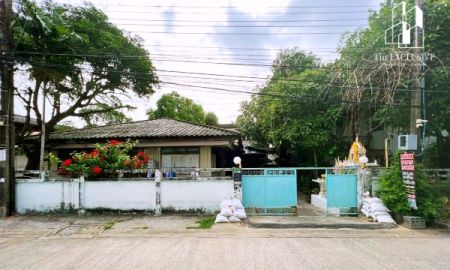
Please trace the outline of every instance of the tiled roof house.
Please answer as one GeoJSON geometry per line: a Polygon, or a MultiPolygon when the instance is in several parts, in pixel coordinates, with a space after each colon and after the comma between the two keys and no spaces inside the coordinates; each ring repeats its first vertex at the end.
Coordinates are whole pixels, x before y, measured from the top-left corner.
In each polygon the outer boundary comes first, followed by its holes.
{"type": "Polygon", "coordinates": [[[54,132],[50,134],[48,145],[49,150],[55,153],[61,158],[65,158],[69,156],[71,152],[88,150],[94,147],[94,143],[101,143],[112,139],[119,140],[138,140],[137,150],[143,150],[152,156],[153,159],[156,163],[156,167],[166,168],[170,167],[209,168],[230,167],[236,149],[235,142],[240,139],[240,133],[230,130],[209,126],[190,123],[171,119],[161,118],[162,119],[139,121],[135,122],[80,129],[58,132],[54,132]]]}

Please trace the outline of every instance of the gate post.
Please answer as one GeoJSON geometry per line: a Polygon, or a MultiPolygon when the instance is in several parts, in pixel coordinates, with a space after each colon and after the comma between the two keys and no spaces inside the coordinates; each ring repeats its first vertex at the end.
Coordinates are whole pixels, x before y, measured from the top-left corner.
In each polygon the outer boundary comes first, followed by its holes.
{"type": "Polygon", "coordinates": [[[242,200],[242,171],[241,158],[239,157],[235,157],[233,160],[234,164],[239,166],[237,167],[233,167],[232,171],[233,175],[234,187],[234,197],[240,199],[238,200],[242,200]]]}
{"type": "Polygon", "coordinates": [[[234,191],[234,197],[239,199],[240,201],[242,198],[242,172],[241,168],[233,168],[233,173],[234,191]]]}
{"type": "Polygon", "coordinates": [[[155,199],[156,197],[155,206],[155,211],[154,215],[156,216],[160,216],[161,214],[161,184],[162,174],[160,170],[156,170],[155,175],[155,199]]]}

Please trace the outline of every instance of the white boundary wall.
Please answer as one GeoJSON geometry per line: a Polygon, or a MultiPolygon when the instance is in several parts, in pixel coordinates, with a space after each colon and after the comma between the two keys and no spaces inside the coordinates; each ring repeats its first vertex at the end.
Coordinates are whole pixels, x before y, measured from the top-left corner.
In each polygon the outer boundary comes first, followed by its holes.
{"type": "MultiPolygon", "coordinates": [[[[90,181],[82,182],[76,181],[59,181],[51,182],[25,181],[16,183],[16,209],[17,213],[36,212],[47,212],[65,209],[96,209],[101,208],[115,210],[154,210],[156,205],[155,182],[151,180],[145,181],[90,181]]],[[[233,196],[234,188],[232,180],[167,180],[161,182],[161,205],[163,209],[186,210],[203,210],[209,212],[219,210],[219,205],[222,200],[233,196]]]]}
{"type": "Polygon", "coordinates": [[[103,181],[99,182],[84,182],[84,199],[82,196],[82,204],[85,209],[105,208],[109,209],[130,210],[153,210],[155,206],[155,189],[153,181],[103,181]]]}
{"type": "Polygon", "coordinates": [[[221,201],[232,197],[234,193],[234,186],[232,180],[200,181],[193,180],[179,181],[169,181],[161,181],[161,205],[163,210],[169,208],[176,210],[188,210],[203,209],[207,211],[212,211],[219,210],[219,205],[221,201]]]}
{"type": "Polygon", "coordinates": [[[45,212],[53,211],[58,209],[79,208],[79,182],[71,182],[67,181],[61,182],[42,182],[35,181],[31,182],[16,182],[16,211],[19,213],[24,213],[28,211],[45,212]]]}

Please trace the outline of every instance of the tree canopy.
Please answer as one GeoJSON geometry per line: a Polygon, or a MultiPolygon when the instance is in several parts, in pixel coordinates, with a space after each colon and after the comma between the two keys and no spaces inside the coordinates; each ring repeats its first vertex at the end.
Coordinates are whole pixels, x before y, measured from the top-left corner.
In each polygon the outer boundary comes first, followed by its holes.
{"type": "Polygon", "coordinates": [[[110,108],[107,104],[98,103],[88,108],[83,109],[79,112],[85,113],[83,112],[88,112],[95,108],[100,111],[105,111],[100,113],[89,113],[85,114],[82,118],[86,123],[86,127],[92,127],[104,125],[115,124],[127,123],[132,121],[131,117],[127,117],[125,113],[121,111],[114,108],[110,108]]]}
{"type": "Polygon", "coordinates": [[[314,56],[295,49],[291,49],[280,53],[274,63],[273,75],[265,86],[259,90],[259,95],[254,96],[251,101],[242,104],[242,115],[238,118],[237,123],[243,133],[257,142],[260,146],[266,147],[271,143],[281,154],[299,156],[300,153],[307,153],[315,157],[314,162],[317,166],[318,159],[325,160],[330,158],[329,154],[321,150],[330,145],[336,135],[336,121],[340,119],[341,115],[340,105],[336,103],[337,96],[327,91],[327,85],[321,82],[329,81],[331,74],[323,70],[303,67],[320,67],[320,60],[314,56]]]}
{"type": "Polygon", "coordinates": [[[22,140],[30,131],[29,119],[33,114],[40,126],[43,120],[43,113],[40,104],[41,96],[45,95],[48,104],[51,108],[51,115],[47,115],[45,121],[46,130],[52,131],[58,123],[68,117],[90,117],[94,115],[110,114],[121,109],[133,109],[122,102],[121,98],[132,94],[141,97],[151,95],[158,80],[148,53],[143,47],[139,37],[133,37],[124,32],[108,21],[107,16],[92,5],[76,6],[57,4],[51,1],[46,1],[38,4],[28,0],[21,0],[18,4],[14,27],[14,37],[17,45],[15,49],[15,57],[20,71],[31,80],[27,86],[17,86],[17,93],[27,113],[27,123],[21,133],[22,140]]]}
{"type": "MultiPolygon", "coordinates": [[[[356,131],[364,120],[370,125],[371,130],[383,128],[393,135],[397,132],[409,133],[411,122],[415,122],[410,113],[411,107],[420,106],[420,116],[415,117],[428,120],[425,129],[425,145],[435,141],[422,156],[429,166],[450,167],[450,161],[447,157],[450,150],[450,138],[447,132],[450,128],[450,113],[448,104],[450,104],[450,92],[447,87],[449,80],[448,71],[450,67],[448,52],[448,47],[450,43],[450,17],[449,0],[428,0],[424,2],[425,18],[425,46],[423,53],[434,56],[427,60],[423,68],[420,61],[410,61],[392,60],[376,61],[376,55],[387,55],[418,54],[414,49],[399,49],[395,45],[387,46],[384,39],[385,31],[390,25],[392,7],[389,0],[383,3],[379,12],[374,12],[369,19],[369,27],[358,30],[345,36],[340,51],[341,55],[336,64],[347,67],[340,77],[340,82],[351,87],[341,88],[344,97],[354,102],[346,106],[347,110],[356,124],[356,131]],[[422,95],[423,104],[413,104],[411,95],[422,95]],[[422,74],[425,78],[425,94],[420,93],[420,84],[422,74]]],[[[415,1],[409,0],[408,4],[413,5],[415,1]]],[[[396,0],[397,5],[401,2],[396,0]]],[[[423,129],[418,132],[423,133],[423,129]]]]}
{"type": "Polygon", "coordinates": [[[156,110],[149,109],[147,112],[148,118],[151,119],[164,118],[162,117],[178,120],[186,121],[199,124],[214,125],[218,125],[218,119],[216,115],[211,112],[205,113],[202,106],[198,104],[194,103],[194,101],[188,98],[180,96],[177,92],[173,92],[168,94],[163,95],[157,102],[157,106],[156,110]]]}
{"type": "MultiPolygon", "coordinates": [[[[330,161],[332,156],[341,151],[340,142],[348,144],[348,140],[341,136],[345,133],[353,136],[370,133],[382,129],[386,130],[390,135],[410,132],[411,108],[417,106],[411,102],[413,93],[420,93],[419,82],[423,73],[425,77],[425,88],[424,102],[425,106],[421,105],[421,118],[429,121],[425,129],[426,143],[437,141],[421,157],[432,166],[450,167],[450,159],[446,158],[450,149],[450,110],[450,92],[447,88],[449,77],[448,71],[450,67],[448,52],[450,41],[450,0],[425,0],[425,53],[434,54],[434,61],[427,61],[425,69],[416,61],[388,60],[376,60],[377,55],[396,55],[417,52],[412,49],[400,49],[395,45],[385,45],[385,30],[389,28],[391,19],[391,2],[401,3],[397,0],[383,2],[379,11],[370,13],[369,26],[343,35],[338,57],[333,63],[321,64],[319,58],[295,49],[284,51],[273,62],[272,75],[268,81],[249,102],[244,103],[237,123],[241,131],[248,137],[266,148],[270,142],[282,154],[283,152],[305,157],[315,157],[319,163],[330,161]]],[[[414,0],[408,0],[409,4],[414,4],[414,0]]],[[[312,159],[308,158],[308,163],[313,164],[312,159]]]]}

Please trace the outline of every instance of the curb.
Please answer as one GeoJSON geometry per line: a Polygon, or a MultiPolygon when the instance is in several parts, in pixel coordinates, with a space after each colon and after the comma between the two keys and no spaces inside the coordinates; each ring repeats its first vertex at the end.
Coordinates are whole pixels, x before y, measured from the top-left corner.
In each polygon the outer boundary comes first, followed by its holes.
{"type": "Polygon", "coordinates": [[[300,228],[325,229],[364,229],[368,230],[385,229],[393,229],[398,227],[398,224],[384,223],[365,224],[343,223],[334,223],[330,224],[318,223],[292,223],[288,224],[276,223],[253,223],[247,220],[246,224],[253,228],[259,228],[282,229],[300,228]]]}

